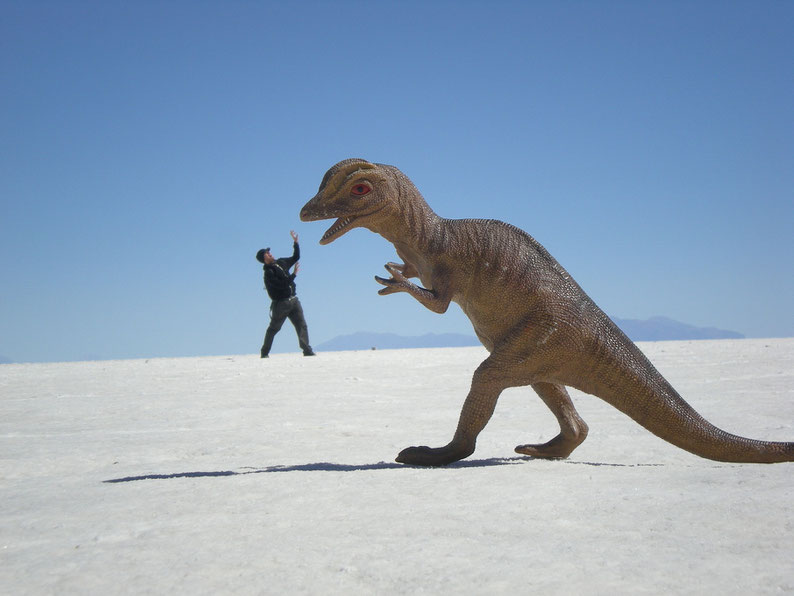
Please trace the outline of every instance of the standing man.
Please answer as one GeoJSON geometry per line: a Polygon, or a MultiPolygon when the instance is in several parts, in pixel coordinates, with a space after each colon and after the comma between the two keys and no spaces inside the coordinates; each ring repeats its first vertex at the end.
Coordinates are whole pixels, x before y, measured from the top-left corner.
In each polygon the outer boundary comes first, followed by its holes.
{"type": "Polygon", "coordinates": [[[256,259],[264,265],[264,285],[272,301],[270,309],[271,320],[266,332],[263,345],[260,353],[262,358],[267,358],[274,338],[281,328],[286,318],[290,319],[296,330],[300,346],[305,357],[315,355],[309,343],[308,331],[301,304],[296,294],[295,278],[299,269],[297,262],[300,257],[298,235],[293,231],[289,231],[293,241],[293,255],[288,258],[281,258],[277,259],[272,256],[269,248],[260,249],[256,255],[256,259]],[[288,271],[294,265],[293,273],[288,271]]]}

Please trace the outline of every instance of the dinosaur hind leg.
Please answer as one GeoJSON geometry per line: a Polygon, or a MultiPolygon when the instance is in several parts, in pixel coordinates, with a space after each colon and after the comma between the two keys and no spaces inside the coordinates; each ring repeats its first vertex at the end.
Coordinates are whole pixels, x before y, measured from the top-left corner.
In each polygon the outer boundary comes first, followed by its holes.
{"type": "Polygon", "coordinates": [[[560,426],[560,433],[545,444],[531,444],[516,446],[515,452],[537,458],[552,459],[565,459],[578,446],[584,441],[588,433],[588,427],[576,411],[565,386],[549,383],[536,383],[531,386],[549,408],[556,418],[560,426]]]}
{"type": "Polygon", "coordinates": [[[400,452],[395,461],[411,465],[424,466],[443,466],[469,456],[474,452],[477,437],[492,416],[499,396],[505,388],[503,371],[495,362],[492,355],[480,365],[474,374],[470,391],[464,403],[460,416],[457,429],[450,443],[442,447],[432,448],[425,446],[408,447],[400,452]]]}

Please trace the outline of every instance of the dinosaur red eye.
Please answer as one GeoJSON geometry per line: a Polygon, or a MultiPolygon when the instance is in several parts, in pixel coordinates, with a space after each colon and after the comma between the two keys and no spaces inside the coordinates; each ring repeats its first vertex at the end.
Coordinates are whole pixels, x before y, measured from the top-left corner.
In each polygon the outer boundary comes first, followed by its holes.
{"type": "Polygon", "coordinates": [[[351,190],[352,194],[359,196],[363,196],[371,191],[371,189],[368,185],[364,184],[358,184],[353,186],[351,190]]]}

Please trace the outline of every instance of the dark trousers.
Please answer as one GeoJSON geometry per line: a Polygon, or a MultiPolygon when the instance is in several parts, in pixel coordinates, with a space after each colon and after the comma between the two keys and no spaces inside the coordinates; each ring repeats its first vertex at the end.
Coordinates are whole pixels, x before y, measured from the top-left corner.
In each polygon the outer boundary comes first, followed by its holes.
{"type": "Polygon", "coordinates": [[[274,337],[280,330],[286,318],[289,318],[295,328],[298,338],[299,344],[304,354],[312,353],[312,349],[309,343],[308,330],[301,304],[296,295],[288,299],[273,301],[270,308],[271,320],[266,332],[263,345],[261,349],[261,355],[265,355],[269,354],[274,337]]]}

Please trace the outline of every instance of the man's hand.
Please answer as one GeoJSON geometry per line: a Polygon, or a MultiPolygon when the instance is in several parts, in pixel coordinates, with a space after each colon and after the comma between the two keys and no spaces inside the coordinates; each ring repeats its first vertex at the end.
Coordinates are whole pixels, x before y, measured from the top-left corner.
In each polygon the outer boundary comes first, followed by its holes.
{"type": "Polygon", "coordinates": [[[298,241],[298,236],[295,232],[291,230],[290,233],[291,236],[294,242],[297,243],[298,241]]]}

